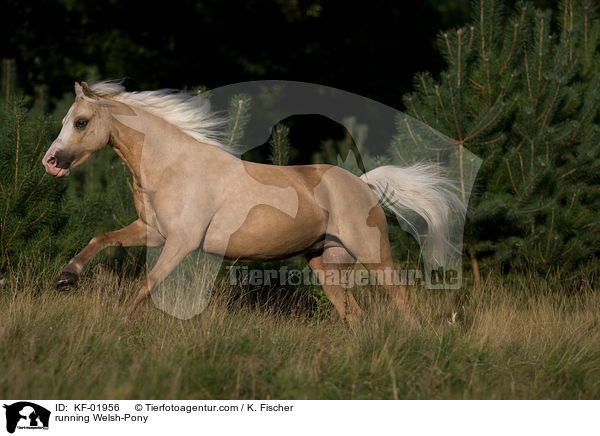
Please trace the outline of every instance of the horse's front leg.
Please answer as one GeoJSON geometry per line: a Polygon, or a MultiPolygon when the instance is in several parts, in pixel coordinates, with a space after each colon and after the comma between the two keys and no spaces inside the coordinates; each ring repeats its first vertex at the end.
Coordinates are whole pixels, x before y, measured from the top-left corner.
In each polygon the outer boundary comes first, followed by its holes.
{"type": "Polygon", "coordinates": [[[164,238],[154,229],[139,219],[129,225],[121,229],[114,231],[101,234],[94,237],[83,250],[73,257],[63,269],[55,283],[55,288],[64,290],[68,290],[72,285],[76,284],[85,267],[93,258],[97,254],[104,249],[111,246],[122,246],[126,247],[139,246],[161,246],[164,242],[164,238]]]}
{"type": "Polygon", "coordinates": [[[137,311],[142,303],[148,298],[155,287],[159,285],[176,267],[188,254],[198,248],[201,238],[195,238],[184,235],[175,234],[169,236],[166,241],[163,249],[156,263],[139,290],[134,300],[128,309],[126,319],[131,319],[137,311]]]}

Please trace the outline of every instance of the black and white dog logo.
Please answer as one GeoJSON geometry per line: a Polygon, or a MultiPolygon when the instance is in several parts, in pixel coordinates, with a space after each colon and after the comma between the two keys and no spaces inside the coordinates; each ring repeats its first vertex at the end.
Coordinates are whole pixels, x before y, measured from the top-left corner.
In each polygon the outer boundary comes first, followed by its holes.
{"type": "Polygon", "coordinates": [[[23,402],[17,402],[10,405],[2,405],[6,410],[6,428],[9,433],[14,433],[16,429],[48,429],[50,416],[51,412],[43,407],[31,402],[21,401],[23,402]]]}

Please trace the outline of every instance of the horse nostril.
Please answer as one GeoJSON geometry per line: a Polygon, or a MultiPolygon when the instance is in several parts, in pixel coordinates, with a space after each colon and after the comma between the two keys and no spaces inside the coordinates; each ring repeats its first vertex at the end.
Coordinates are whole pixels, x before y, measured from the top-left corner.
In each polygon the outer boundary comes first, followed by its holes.
{"type": "Polygon", "coordinates": [[[47,159],[47,163],[51,165],[55,164],[56,160],[54,156],[51,156],[51,157],[47,159]]]}
{"type": "Polygon", "coordinates": [[[70,155],[66,153],[59,150],[54,154],[55,155],[51,158],[54,159],[53,164],[58,168],[65,169],[69,169],[71,163],[73,159],[74,158],[70,155]]]}

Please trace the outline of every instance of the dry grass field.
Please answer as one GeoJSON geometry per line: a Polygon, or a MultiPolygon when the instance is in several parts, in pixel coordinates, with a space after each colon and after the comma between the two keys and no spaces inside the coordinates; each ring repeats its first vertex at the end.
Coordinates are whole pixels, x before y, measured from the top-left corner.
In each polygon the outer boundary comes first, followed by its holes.
{"type": "Polygon", "coordinates": [[[69,294],[50,290],[53,272],[33,273],[34,269],[22,267],[0,288],[0,398],[65,399],[409,399],[557,399],[600,398],[600,294],[588,283],[520,276],[489,275],[478,288],[466,286],[460,291],[413,290],[413,300],[424,324],[420,330],[405,324],[383,293],[371,288],[356,291],[360,304],[366,309],[364,320],[354,326],[342,323],[327,303],[311,304],[307,296],[246,298],[223,283],[218,286],[205,312],[185,322],[159,311],[150,301],[133,322],[122,321],[127,303],[138,283],[133,279],[120,279],[114,272],[99,269],[86,275],[79,287],[69,294]]]}

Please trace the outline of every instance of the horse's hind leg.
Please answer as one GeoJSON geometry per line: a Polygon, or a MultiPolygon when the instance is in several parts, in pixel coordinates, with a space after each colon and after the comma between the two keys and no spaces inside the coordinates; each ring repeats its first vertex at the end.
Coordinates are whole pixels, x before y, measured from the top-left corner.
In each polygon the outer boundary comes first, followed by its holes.
{"type": "Polygon", "coordinates": [[[102,250],[111,246],[122,246],[126,247],[139,246],[161,246],[165,239],[155,230],[147,225],[139,219],[129,225],[121,229],[114,231],[101,234],[93,237],[86,247],[74,257],[69,262],[62,270],[54,285],[58,289],[67,290],[77,282],[86,265],[102,250]]]}
{"type": "MultiPolygon", "coordinates": [[[[383,287],[392,300],[394,304],[406,318],[410,323],[417,327],[421,326],[418,315],[415,312],[409,300],[409,295],[406,287],[402,285],[398,272],[394,268],[393,262],[391,256],[385,256],[379,263],[364,263],[363,265],[372,275],[376,277],[378,284],[383,287]]],[[[389,243],[386,244],[389,248],[389,243]]]]}
{"type": "Polygon", "coordinates": [[[358,222],[354,228],[350,227],[341,237],[340,239],[356,259],[360,263],[373,275],[377,278],[378,282],[390,296],[393,302],[401,312],[405,314],[410,321],[417,325],[419,324],[418,318],[414,313],[409,301],[409,295],[406,288],[402,285],[397,272],[394,267],[385,214],[379,205],[371,209],[366,223],[358,222]],[[375,227],[379,232],[372,232],[375,227]]]}
{"type": "Polygon", "coordinates": [[[355,263],[354,257],[342,246],[330,246],[321,253],[312,257],[308,256],[309,264],[319,278],[327,297],[331,301],[338,312],[342,320],[355,321],[361,318],[362,312],[351,292],[345,285],[347,277],[355,263]]]}

